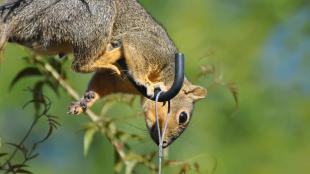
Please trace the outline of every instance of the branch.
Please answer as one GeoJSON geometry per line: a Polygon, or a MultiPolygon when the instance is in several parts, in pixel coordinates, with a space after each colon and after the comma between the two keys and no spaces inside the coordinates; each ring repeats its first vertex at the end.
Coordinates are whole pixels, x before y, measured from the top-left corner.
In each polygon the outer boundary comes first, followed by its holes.
{"type": "MultiPolygon", "coordinates": [[[[69,83],[65,81],[57,71],[49,64],[48,63],[44,63],[44,68],[51,74],[54,79],[58,81],[62,88],[64,88],[71,97],[75,100],[79,100],[80,97],[78,93],[73,89],[69,83]]],[[[97,123],[100,119],[96,114],[89,109],[86,112],[86,114],[92,121],[93,122],[97,123]]],[[[35,60],[42,62],[43,62],[42,58],[41,58],[38,56],[34,56],[35,60]]]]}
{"type": "MultiPolygon", "coordinates": [[[[126,167],[126,173],[131,174],[134,168],[138,163],[143,164],[148,168],[153,171],[157,170],[155,165],[150,161],[153,159],[147,159],[143,156],[135,153],[127,154],[124,148],[125,144],[120,140],[116,136],[118,132],[116,129],[116,126],[111,120],[106,117],[101,117],[95,114],[92,110],[88,109],[85,114],[89,117],[92,122],[97,126],[102,134],[108,138],[111,143],[125,165],[126,167]],[[128,155],[133,156],[136,158],[134,159],[129,157],[128,155]]],[[[80,98],[79,94],[75,91],[73,87],[64,79],[62,77],[51,65],[38,56],[34,56],[34,59],[39,62],[40,62],[39,65],[51,74],[54,79],[58,81],[61,87],[75,100],[79,100],[80,98]]]]}

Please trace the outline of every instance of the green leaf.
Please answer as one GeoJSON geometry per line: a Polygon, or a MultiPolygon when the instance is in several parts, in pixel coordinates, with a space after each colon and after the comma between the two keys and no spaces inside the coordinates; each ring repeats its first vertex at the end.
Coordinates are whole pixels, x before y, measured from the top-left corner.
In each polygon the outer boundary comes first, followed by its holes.
{"type": "Polygon", "coordinates": [[[119,155],[117,150],[114,148],[114,170],[115,174],[117,174],[121,173],[122,170],[124,166],[124,163],[119,155]]]}
{"type": "Polygon", "coordinates": [[[27,165],[23,164],[15,164],[17,165],[13,165],[10,167],[16,169],[14,168],[19,169],[26,167],[29,167],[27,165]]]}
{"type": "Polygon", "coordinates": [[[101,116],[105,116],[109,110],[116,102],[114,101],[107,101],[102,108],[100,114],[101,116]]]}
{"type": "Polygon", "coordinates": [[[233,96],[234,100],[236,104],[236,108],[239,109],[239,91],[237,86],[233,83],[229,83],[227,84],[226,85],[226,86],[233,96]]]}
{"type": "Polygon", "coordinates": [[[194,162],[194,168],[195,172],[200,174],[201,173],[200,166],[198,162],[194,162]]]}
{"type": "Polygon", "coordinates": [[[33,92],[33,98],[35,102],[34,101],[34,105],[36,112],[39,112],[41,108],[41,104],[45,105],[45,102],[43,94],[43,87],[44,83],[43,81],[39,81],[34,85],[33,92]]]}
{"type": "Polygon", "coordinates": [[[0,158],[4,156],[8,155],[8,153],[0,153],[0,158]]]}
{"type": "Polygon", "coordinates": [[[55,82],[50,80],[46,80],[48,81],[45,81],[45,85],[50,87],[50,89],[52,89],[55,94],[59,97],[58,85],[56,81],[55,82]]]}
{"type": "Polygon", "coordinates": [[[118,162],[114,164],[114,172],[118,174],[119,172],[120,174],[122,170],[124,166],[124,165],[122,161],[118,161],[118,162]]]}
{"type": "Polygon", "coordinates": [[[54,57],[48,57],[47,59],[49,64],[57,71],[57,73],[61,74],[62,72],[62,63],[59,61],[54,57]]]}
{"type": "Polygon", "coordinates": [[[28,156],[28,160],[31,160],[37,158],[39,155],[39,153],[33,155],[29,157],[28,156]]]}
{"type": "Polygon", "coordinates": [[[24,78],[28,77],[37,76],[41,76],[42,74],[37,68],[33,67],[30,67],[26,68],[19,72],[12,81],[9,88],[11,90],[18,81],[24,78]]]}
{"type": "Polygon", "coordinates": [[[84,139],[84,156],[87,156],[89,149],[90,146],[93,140],[93,138],[95,134],[98,130],[99,129],[95,126],[91,126],[93,127],[88,127],[85,132],[84,139]]]}
{"type": "Polygon", "coordinates": [[[18,174],[18,173],[23,174],[33,174],[33,173],[27,170],[23,169],[20,169],[15,172],[18,174]]]}

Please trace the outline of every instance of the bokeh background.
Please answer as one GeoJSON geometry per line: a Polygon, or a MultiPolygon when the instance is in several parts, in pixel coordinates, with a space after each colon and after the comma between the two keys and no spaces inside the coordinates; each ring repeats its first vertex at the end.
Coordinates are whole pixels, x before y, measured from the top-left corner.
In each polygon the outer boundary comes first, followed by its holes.
{"type": "MultiPolygon", "coordinates": [[[[190,125],[186,131],[169,149],[169,159],[184,160],[198,160],[204,173],[229,174],[307,174],[310,170],[310,13],[310,2],[305,0],[185,0],[140,0],[147,10],[159,21],[164,25],[179,48],[186,56],[186,75],[194,82],[209,88],[207,99],[198,102],[190,125]],[[226,86],[214,84],[214,76],[199,77],[201,66],[213,65],[216,69],[218,78],[224,82],[234,82],[239,90],[239,109],[236,109],[234,98],[226,86]]],[[[83,132],[79,129],[90,120],[85,116],[73,117],[66,115],[67,107],[71,100],[62,90],[60,98],[46,88],[47,95],[53,100],[52,113],[60,117],[61,126],[39,150],[40,154],[39,158],[31,162],[31,170],[38,174],[93,174],[112,173],[114,157],[111,144],[100,135],[96,135],[88,155],[84,158],[83,151],[83,132]]],[[[9,85],[15,74],[27,65],[20,58],[31,53],[26,48],[12,44],[8,44],[0,68],[0,137],[2,142],[14,142],[20,139],[28,128],[33,114],[31,109],[22,109],[23,105],[31,98],[31,94],[25,90],[36,78],[32,78],[19,82],[13,90],[9,91],[9,85]]],[[[134,132],[145,137],[145,141],[134,144],[134,148],[141,151],[149,151],[157,149],[146,132],[143,116],[132,114],[141,111],[138,103],[133,109],[118,103],[109,112],[109,116],[117,118],[117,125],[129,132],[134,132]]],[[[82,94],[92,74],[77,74],[70,71],[69,78],[74,87],[82,94]]],[[[41,137],[46,128],[43,124],[35,130],[35,136],[41,137]]],[[[176,173],[178,168],[164,169],[164,173],[176,173]]],[[[100,109],[102,102],[95,105],[95,112],[100,109]]],[[[146,173],[143,168],[136,173],[146,173]]],[[[65,66],[70,67],[70,60],[65,66]]]]}

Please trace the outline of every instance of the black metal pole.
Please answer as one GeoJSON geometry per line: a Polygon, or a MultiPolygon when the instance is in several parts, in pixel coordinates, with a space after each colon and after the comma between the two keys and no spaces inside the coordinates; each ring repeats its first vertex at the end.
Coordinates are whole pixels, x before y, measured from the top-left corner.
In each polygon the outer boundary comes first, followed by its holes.
{"type": "MultiPolygon", "coordinates": [[[[168,91],[164,92],[161,92],[160,97],[159,95],[158,101],[163,102],[168,101],[175,97],[178,94],[182,87],[184,80],[184,55],[181,53],[177,53],[175,56],[175,72],[174,81],[171,87],[168,91]]],[[[152,97],[148,96],[145,87],[137,84],[135,82],[131,75],[127,73],[129,71],[125,71],[125,73],[128,78],[139,92],[145,97],[155,101],[156,96],[161,89],[157,89],[153,92],[156,94],[152,97]]],[[[124,61],[119,62],[119,63],[123,68],[127,68],[124,61]]]]}

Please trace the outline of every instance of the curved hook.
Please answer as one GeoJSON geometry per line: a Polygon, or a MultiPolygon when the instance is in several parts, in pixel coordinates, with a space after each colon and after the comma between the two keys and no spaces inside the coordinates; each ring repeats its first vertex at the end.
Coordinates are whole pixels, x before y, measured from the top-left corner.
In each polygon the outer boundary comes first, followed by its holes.
{"type": "MultiPolygon", "coordinates": [[[[163,102],[168,101],[175,97],[179,92],[181,89],[183,85],[184,79],[184,55],[181,53],[177,53],[175,56],[175,71],[174,80],[172,85],[169,90],[160,94],[158,101],[163,102]]],[[[156,96],[157,93],[160,92],[160,89],[156,89],[155,91],[155,95],[153,96],[156,96]]],[[[155,97],[152,98],[150,98],[150,99],[155,101],[155,97]]]]}
{"type": "MultiPolygon", "coordinates": [[[[171,100],[174,97],[178,94],[182,87],[184,80],[184,56],[182,53],[178,53],[176,54],[175,55],[175,70],[174,81],[171,87],[168,91],[165,92],[161,92],[160,97],[159,95],[158,101],[163,102],[171,100]]],[[[147,91],[145,87],[137,84],[135,82],[131,75],[127,72],[129,71],[125,71],[125,73],[128,78],[135,87],[141,94],[147,98],[153,100],[154,102],[156,98],[154,97],[162,90],[160,89],[155,89],[154,94],[156,94],[152,97],[151,97],[147,95],[147,91]]],[[[127,70],[127,67],[124,61],[119,62],[119,64],[124,68],[125,66],[127,70]]]]}

